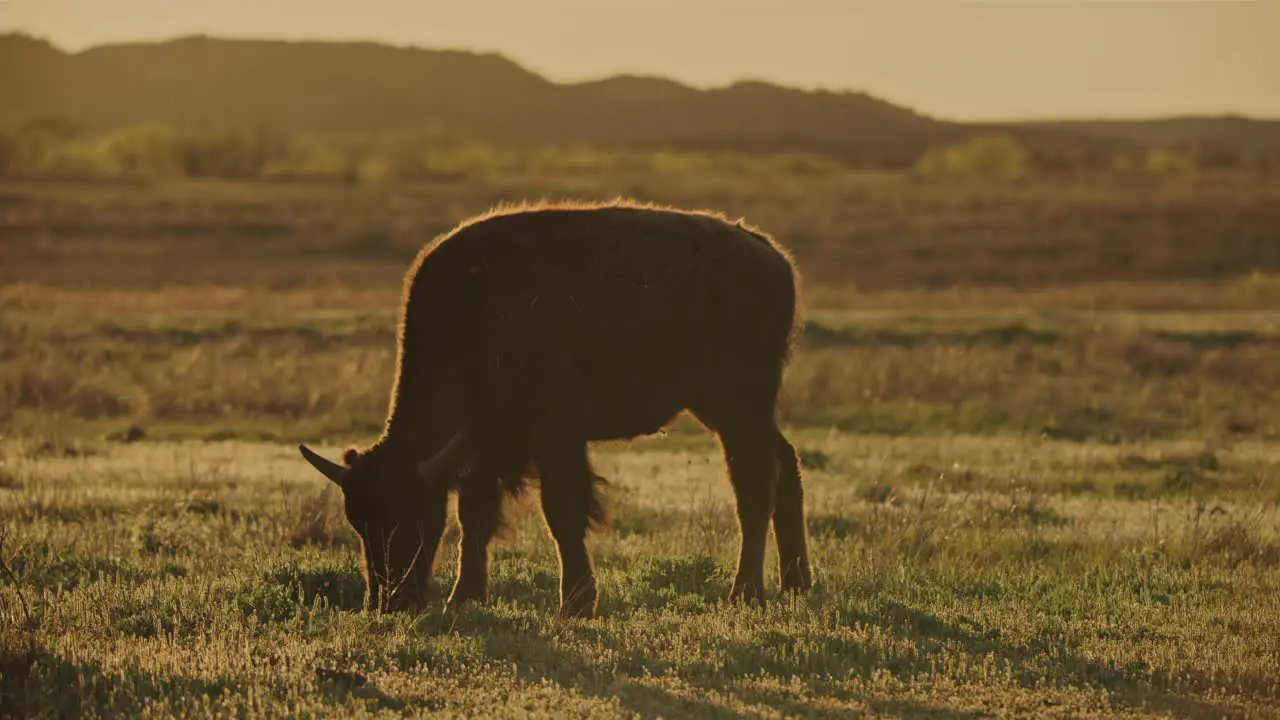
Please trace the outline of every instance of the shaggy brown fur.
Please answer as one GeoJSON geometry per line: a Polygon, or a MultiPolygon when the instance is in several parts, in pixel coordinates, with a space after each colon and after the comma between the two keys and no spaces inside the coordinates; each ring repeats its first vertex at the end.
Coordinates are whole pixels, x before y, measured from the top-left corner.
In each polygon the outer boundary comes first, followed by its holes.
{"type": "Polygon", "coordinates": [[[594,615],[597,582],[584,542],[589,526],[603,517],[587,450],[589,441],[645,436],[660,430],[686,409],[719,437],[737,499],[742,544],[731,599],[763,601],[765,540],[771,519],[775,527],[783,591],[803,591],[811,586],[800,472],[794,449],[776,426],[776,399],[798,323],[797,274],[790,257],[766,233],[715,214],[618,201],[604,204],[546,204],[498,209],[464,223],[422,250],[407,276],[399,334],[399,361],[388,419],[382,436],[366,451],[347,451],[344,467],[328,470],[344,489],[347,516],[363,540],[369,607],[417,606],[428,598],[433,561],[444,529],[448,492],[457,491],[461,531],[459,573],[449,603],[485,598],[491,538],[499,528],[503,495],[520,491],[536,466],[544,518],[560,552],[562,612],[582,616],[594,615]]]}

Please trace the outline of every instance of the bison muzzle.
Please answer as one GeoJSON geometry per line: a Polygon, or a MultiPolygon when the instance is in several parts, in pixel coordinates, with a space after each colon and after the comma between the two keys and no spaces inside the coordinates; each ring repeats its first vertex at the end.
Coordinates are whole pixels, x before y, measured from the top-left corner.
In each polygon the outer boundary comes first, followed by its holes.
{"type": "Polygon", "coordinates": [[[420,607],[430,599],[432,568],[446,524],[448,494],[456,491],[460,542],[458,574],[448,605],[486,598],[490,543],[501,524],[503,499],[536,477],[545,522],[559,549],[561,613],[589,617],[595,614],[598,585],[584,539],[603,516],[588,452],[589,442],[653,435],[686,410],[719,438],[736,498],[741,548],[730,600],[763,602],[765,545],[769,523],[773,522],[784,593],[811,587],[800,470],[795,451],[778,427],[775,406],[798,324],[798,275],[788,254],[765,233],[719,215],[619,202],[593,205],[540,205],[497,210],[464,223],[423,248],[407,275],[398,335],[398,360],[389,413],[381,437],[365,450],[348,449],[338,464],[300,446],[305,459],[342,489],[346,516],[361,538],[367,607],[390,610],[420,607]]]}

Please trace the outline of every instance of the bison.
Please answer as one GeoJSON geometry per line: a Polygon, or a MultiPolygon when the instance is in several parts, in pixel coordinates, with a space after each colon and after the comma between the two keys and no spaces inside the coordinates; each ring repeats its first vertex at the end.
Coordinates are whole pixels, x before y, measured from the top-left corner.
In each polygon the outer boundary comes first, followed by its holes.
{"type": "Polygon", "coordinates": [[[583,617],[595,615],[598,583],[584,542],[589,528],[604,521],[587,443],[653,435],[686,410],[719,438],[736,498],[741,550],[729,601],[763,602],[765,547],[769,522],[774,524],[783,592],[803,592],[811,587],[800,468],[795,451],[778,427],[775,412],[780,385],[798,326],[798,274],[787,252],[761,230],[710,213],[619,201],[599,204],[548,204],[501,208],[463,223],[424,247],[406,275],[398,336],[398,359],[389,412],[382,435],[366,450],[347,449],[340,465],[299,446],[306,460],[343,490],[345,515],[361,539],[366,609],[417,609],[429,600],[434,559],[445,528],[448,493],[456,492],[460,534],[458,575],[447,605],[486,599],[490,541],[500,528],[503,500],[536,478],[546,524],[559,550],[561,614],[583,617]]]}

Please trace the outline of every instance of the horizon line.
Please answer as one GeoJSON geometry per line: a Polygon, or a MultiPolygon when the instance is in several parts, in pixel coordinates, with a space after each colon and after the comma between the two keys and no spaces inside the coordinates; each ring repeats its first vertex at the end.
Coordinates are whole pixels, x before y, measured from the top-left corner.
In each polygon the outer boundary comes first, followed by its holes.
{"type": "MultiPolygon", "coordinates": [[[[75,56],[100,49],[132,45],[162,45],[188,40],[208,40],[222,42],[247,42],[295,44],[371,45],[389,49],[497,57],[553,85],[568,86],[589,84],[624,78],[661,81],[698,92],[721,91],[743,85],[760,84],[794,92],[868,97],[938,122],[968,125],[1009,125],[1166,122],[1184,120],[1240,120],[1256,122],[1280,122],[1280,115],[1270,116],[1233,110],[1178,111],[1162,113],[1115,113],[1109,114],[1024,116],[1018,117],[994,116],[959,119],[934,113],[858,89],[845,86],[807,85],[745,75],[720,84],[700,84],[667,75],[635,70],[617,70],[607,74],[586,76],[577,79],[557,78],[530,63],[521,60],[502,50],[458,47],[428,46],[416,43],[402,43],[364,36],[295,36],[240,34],[215,34],[197,30],[161,36],[138,36],[132,39],[110,40],[72,49],[48,37],[19,27],[0,29],[0,36],[21,36],[43,43],[68,56],[75,56]]],[[[971,2],[984,2],[988,0],[967,0],[971,2]]]]}

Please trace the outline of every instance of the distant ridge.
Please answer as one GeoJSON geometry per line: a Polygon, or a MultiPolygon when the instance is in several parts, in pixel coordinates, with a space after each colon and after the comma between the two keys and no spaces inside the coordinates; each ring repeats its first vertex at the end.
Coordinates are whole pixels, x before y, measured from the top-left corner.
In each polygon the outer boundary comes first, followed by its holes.
{"type": "Polygon", "coordinates": [[[164,41],[104,45],[69,54],[43,40],[20,34],[0,35],[0,127],[12,127],[35,117],[62,116],[76,120],[90,133],[158,120],[182,125],[271,127],[327,133],[380,133],[442,127],[498,144],[585,144],[638,148],[670,147],[747,152],[816,152],[875,166],[902,166],[912,163],[929,147],[992,132],[1009,132],[1032,147],[1086,146],[1090,148],[1175,143],[1280,153],[1280,122],[1231,118],[1186,118],[1145,121],[961,123],[934,118],[862,93],[799,90],[750,79],[713,89],[697,89],[666,78],[626,75],[568,84],[553,83],[499,54],[399,47],[371,42],[222,39],[196,35],[164,41]]]}

